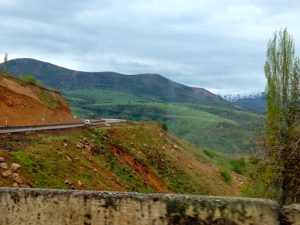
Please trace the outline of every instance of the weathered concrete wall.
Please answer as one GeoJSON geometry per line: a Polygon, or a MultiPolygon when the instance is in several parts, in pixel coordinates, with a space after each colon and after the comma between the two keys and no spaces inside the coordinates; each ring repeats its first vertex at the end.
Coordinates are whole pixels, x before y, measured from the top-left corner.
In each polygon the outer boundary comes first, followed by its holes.
{"type": "Polygon", "coordinates": [[[297,205],[295,204],[292,205],[283,207],[281,211],[281,217],[280,215],[281,224],[284,225],[300,225],[300,204],[297,205]]]}
{"type": "MultiPolygon", "coordinates": [[[[206,225],[215,224],[238,225],[242,224],[255,225],[274,225],[279,224],[278,219],[280,212],[278,204],[272,201],[257,199],[231,198],[219,197],[176,195],[164,195],[154,194],[148,195],[133,193],[122,193],[79,191],[46,190],[38,189],[18,189],[0,188],[0,225],[76,225],[171,225],[190,224],[206,225]]],[[[300,215],[292,215],[290,219],[298,219],[300,215]]]]}

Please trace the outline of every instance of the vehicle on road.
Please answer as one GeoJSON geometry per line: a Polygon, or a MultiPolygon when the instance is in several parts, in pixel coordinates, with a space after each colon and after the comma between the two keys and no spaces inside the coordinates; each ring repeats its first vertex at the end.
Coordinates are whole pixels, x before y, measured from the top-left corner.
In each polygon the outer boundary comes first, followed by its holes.
{"type": "Polygon", "coordinates": [[[90,120],[86,119],[84,122],[85,125],[90,125],[91,124],[90,120]]]}

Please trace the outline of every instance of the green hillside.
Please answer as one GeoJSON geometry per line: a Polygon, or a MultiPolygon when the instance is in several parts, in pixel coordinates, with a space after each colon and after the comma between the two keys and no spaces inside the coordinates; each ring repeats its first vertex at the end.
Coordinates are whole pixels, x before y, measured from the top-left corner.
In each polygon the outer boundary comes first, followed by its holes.
{"type": "Polygon", "coordinates": [[[202,104],[191,104],[175,103],[157,102],[145,99],[130,93],[95,89],[69,90],[64,92],[71,106],[73,113],[78,116],[93,118],[102,117],[121,118],[131,120],[153,120],[167,125],[169,131],[200,147],[204,147],[227,152],[240,152],[249,151],[248,141],[252,139],[258,123],[262,122],[263,116],[258,114],[238,109],[230,105],[206,103],[206,105],[202,104]]]}
{"type": "MultiPolygon", "coordinates": [[[[136,122],[130,122],[116,125],[111,127],[86,127],[73,130],[49,131],[41,133],[21,134],[1,136],[0,141],[0,156],[7,166],[13,163],[21,164],[18,174],[18,180],[16,184],[12,175],[0,176],[0,186],[11,187],[11,186],[24,187],[68,189],[95,190],[120,191],[131,191],[147,193],[159,192],[239,196],[240,188],[246,179],[239,174],[235,173],[233,158],[220,156],[220,153],[195,148],[176,137],[165,132],[161,127],[154,123],[136,122]],[[221,170],[227,171],[223,175],[219,175],[221,170]]],[[[6,168],[0,167],[0,173],[6,172],[6,168]]]]}
{"type": "Polygon", "coordinates": [[[30,74],[36,77],[39,81],[48,86],[56,89],[62,92],[66,97],[71,107],[73,114],[80,117],[91,118],[107,117],[116,118],[122,118],[130,120],[153,120],[165,124],[169,131],[185,139],[199,147],[203,147],[228,152],[242,152],[250,150],[246,143],[253,137],[258,122],[262,121],[263,116],[258,114],[252,113],[233,106],[228,102],[204,89],[198,88],[192,88],[172,81],[160,75],[154,74],[126,75],[110,72],[91,73],[75,71],[56,66],[52,64],[30,59],[16,59],[8,62],[9,71],[15,75],[30,74]]]}

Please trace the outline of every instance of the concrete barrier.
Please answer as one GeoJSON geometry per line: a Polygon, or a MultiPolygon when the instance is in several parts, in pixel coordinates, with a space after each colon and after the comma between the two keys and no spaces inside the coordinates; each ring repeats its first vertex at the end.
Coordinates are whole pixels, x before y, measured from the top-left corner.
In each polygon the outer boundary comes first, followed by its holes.
{"type": "MultiPolygon", "coordinates": [[[[26,189],[0,188],[0,225],[90,225],[178,225],[182,224],[209,225],[219,225],[223,224],[230,225],[273,225],[280,224],[279,219],[281,210],[278,204],[273,201],[258,199],[237,198],[183,195],[157,194],[120,193],[110,192],[78,191],[60,190],[26,189]]],[[[290,214],[285,218],[286,222],[291,218],[291,221],[299,218],[299,210],[294,214],[290,214]]],[[[281,213],[290,212],[288,208],[281,213]]],[[[299,224],[297,222],[285,224],[299,224]]]]}

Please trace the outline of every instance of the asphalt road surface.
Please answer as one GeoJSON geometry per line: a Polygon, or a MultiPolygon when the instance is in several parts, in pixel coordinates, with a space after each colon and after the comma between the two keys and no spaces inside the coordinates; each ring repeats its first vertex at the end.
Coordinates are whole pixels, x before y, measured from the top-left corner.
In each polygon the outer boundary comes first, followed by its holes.
{"type": "Polygon", "coordinates": [[[126,121],[127,120],[115,119],[103,119],[101,120],[90,120],[92,124],[86,125],[84,124],[84,120],[81,122],[76,123],[60,124],[51,125],[51,124],[44,125],[28,126],[5,127],[0,127],[0,134],[11,133],[34,132],[33,131],[53,130],[67,129],[81,127],[100,126],[108,126],[112,124],[121,123],[126,121]]]}

